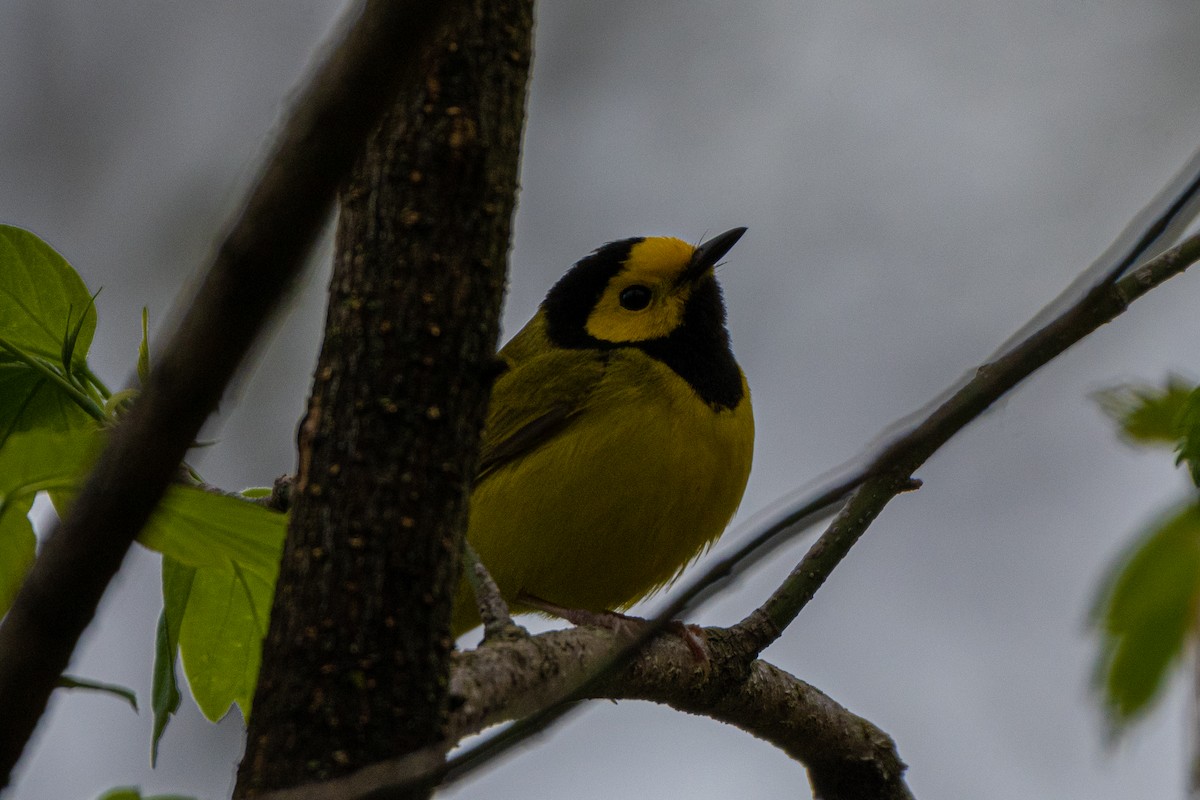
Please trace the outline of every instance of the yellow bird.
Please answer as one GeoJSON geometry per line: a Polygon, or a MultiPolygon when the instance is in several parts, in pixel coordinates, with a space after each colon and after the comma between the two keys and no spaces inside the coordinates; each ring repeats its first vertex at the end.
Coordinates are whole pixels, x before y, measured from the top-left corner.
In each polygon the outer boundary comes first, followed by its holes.
{"type": "MultiPolygon", "coordinates": [[[[498,353],[505,366],[493,388],[476,482],[470,501],[468,539],[515,612],[535,610],[538,602],[593,612],[625,609],[667,584],[721,535],[739,504],[750,473],[754,427],[748,384],[730,349],[723,299],[713,269],[747,229],[735,228],[696,247],[671,237],[632,238],[607,244],[577,263],[550,291],[535,315],[498,353]]],[[[465,578],[456,597],[452,627],[456,637],[481,623],[473,594],[465,578]]]]}

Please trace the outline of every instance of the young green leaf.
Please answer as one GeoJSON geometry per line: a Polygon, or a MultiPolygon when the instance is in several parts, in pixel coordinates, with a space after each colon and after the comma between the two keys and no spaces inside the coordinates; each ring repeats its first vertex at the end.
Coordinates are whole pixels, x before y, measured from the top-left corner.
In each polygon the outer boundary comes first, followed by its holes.
{"type": "Polygon", "coordinates": [[[1177,463],[1183,463],[1187,465],[1194,484],[1200,487],[1200,388],[1189,394],[1181,412],[1179,426],[1180,432],[1177,450],[1177,463]]]}
{"type": "Polygon", "coordinates": [[[173,486],[139,538],[141,544],[164,554],[164,613],[160,627],[154,689],[155,725],[152,753],[178,700],[173,697],[175,651],[179,651],[195,702],[208,719],[219,720],[235,702],[247,717],[258,673],[262,637],[266,632],[287,517],[259,504],[189,486],[173,486]]]}
{"type": "Polygon", "coordinates": [[[30,355],[26,361],[15,357],[0,343],[0,448],[11,433],[34,430],[67,431],[97,427],[97,415],[103,416],[99,406],[78,389],[71,391],[67,379],[58,373],[46,374],[49,368],[30,355]],[[30,363],[43,366],[39,370],[30,363]]]}
{"type": "MultiPolygon", "coordinates": [[[[68,377],[73,377],[74,367],[73,359],[81,330],[88,319],[88,312],[92,312],[94,328],[95,308],[94,300],[99,294],[99,290],[89,298],[89,305],[78,317],[72,326],[72,317],[73,305],[68,308],[67,324],[64,331],[60,356],[60,362],[64,370],[63,374],[68,377]]],[[[85,385],[85,381],[80,381],[80,385],[85,385]]]]}
{"type": "Polygon", "coordinates": [[[164,604],[159,621],[156,639],[156,652],[153,670],[152,697],[153,723],[151,749],[151,767],[156,765],[159,743],[170,719],[179,708],[181,697],[177,682],[176,665],[179,649],[179,632],[187,607],[196,568],[185,566],[168,556],[164,556],[162,566],[162,581],[164,604]]]}
{"type": "Polygon", "coordinates": [[[34,431],[11,434],[0,448],[0,615],[6,612],[33,559],[35,543],[33,528],[28,516],[37,493],[43,491],[65,491],[74,486],[90,463],[102,439],[102,432],[95,428],[65,433],[34,431]]]}
{"type": "Polygon", "coordinates": [[[94,418],[101,414],[93,389],[95,384],[85,360],[95,330],[96,314],[92,298],[79,276],[60,255],[31,233],[11,226],[0,225],[0,443],[11,432],[43,428],[62,430],[95,425],[94,418]]]}
{"type": "Polygon", "coordinates": [[[97,800],[144,800],[139,787],[116,787],[105,792],[97,800]]]}
{"type": "Polygon", "coordinates": [[[1179,441],[1182,416],[1193,387],[1178,376],[1170,375],[1162,388],[1146,386],[1125,385],[1098,392],[1094,396],[1102,411],[1119,425],[1123,436],[1135,443],[1176,445],[1179,441]]]}
{"type": "Polygon", "coordinates": [[[142,795],[140,787],[134,786],[118,787],[108,790],[97,799],[100,800],[197,800],[193,797],[174,794],[166,795],[142,795]]]}
{"type": "Polygon", "coordinates": [[[0,337],[22,350],[55,361],[60,356],[64,330],[68,330],[68,321],[72,307],[81,314],[74,339],[73,356],[76,362],[82,363],[91,344],[96,322],[96,313],[87,288],[72,267],[55,251],[32,233],[12,226],[0,225],[0,337]]]}
{"type": "Polygon", "coordinates": [[[145,387],[149,378],[150,366],[148,339],[148,309],[144,306],[142,310],[141,322],[142,334],[138,349],[137,360],[137,375],[141,386],[145,387]]]}
{"type": "Polygon", "coordinates": [[[34,529],[28,515],[34,499],[30,497],[20,498],[4,504],[0,511],[0,618],[7,612],[34,559],[36,544],[34,529]]]}
{"type": "Polygon", "coordinates": [[[191,486],[177,485],[171,487],[138,539],[144,546],[171,557],[188,566],[232,572],[234,562],[270,585],[274,586],[286,525],[286,516],[256,503],[191,486]]]}
{"type": "Polygon", "coordinates": [[[240,570],[228,571],[201,567],[196,570],[180,632],[179,642],[185,673],[198,707],[210,721],[218,721],[235,702],[248,719],[259,668],[262,640],[265,635],[273,594],[273,586],[254,573],[240,570]]]}
{"type": "Polygon", "coordinates": [[[1200,599],[1200,506],[1191,503],[1168,518],[1152,524],[1119,560],[1104,584],[1094,612],[1094,622],[1100,635],[1100,650],[1096,671],[1096,683],[1114,735],[1147,710],[1160,693],[1172,666],[1177,663],[1195,627],[1197,604],[1200,599]]]}

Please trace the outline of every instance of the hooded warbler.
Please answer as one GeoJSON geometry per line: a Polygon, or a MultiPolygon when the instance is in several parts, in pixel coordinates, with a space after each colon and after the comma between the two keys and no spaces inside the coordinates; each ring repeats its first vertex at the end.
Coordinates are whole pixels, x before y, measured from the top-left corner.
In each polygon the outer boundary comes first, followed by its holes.
{"type": "MultiPolygon", "coordinates": [[[[577,263],[551,289],[534,317],[498,352],[504,366],[493,387],[476,482],[470,500],[468,539],[515,612],[534,610],[518,599],[526,595],[566,608],[596,612],[625,609],[670,582],[723,532],[741,500],[751,467],[754,427],[748,386],[730,348],[722,296],[713,268],[747,229],[738,227],[697,246],[669,237],[632,238],[606,244],[577,263]]],[[[481,622],[473,594],[465,578],[460,583],[451,627],[456,638],[481,622]]]]}

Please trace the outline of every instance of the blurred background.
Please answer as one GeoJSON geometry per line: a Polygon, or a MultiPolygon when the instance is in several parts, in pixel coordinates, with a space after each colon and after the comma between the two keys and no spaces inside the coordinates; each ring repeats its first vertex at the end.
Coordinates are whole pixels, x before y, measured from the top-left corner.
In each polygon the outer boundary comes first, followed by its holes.
{"type": "MultiPolygon", "coordinates": [[[[752,385],[760,435],[742,519],[853,458],[894,420],[920,407],[987,357],[1085,268],[1200,145],[1200,5],[1191,0],[1013,0],[820,0],[752,3],[557,0],[541,3],[505,329],[514,332],[566,267],[604,241],[640,234],[670,234],[694,241],[740,224],[751,228],[722,269],[735,349],[752,385]]],[[[1182,686],[1132,735],[1109,747],[1088,685],[1095,649],[1085,625],[1097,582],[1137,529],[1186,488],[1168,453],[1139,453],[1119,443],[1089,394],[1124,380],[1158,381],[1170,370],[1200,375],[1200,275],[1174,279],[1049,367],[946,447],[919,473],[924,489],[896,499],[768,657],[895,736],[917,798],[1182,798],[1189,733],[1182,686]]],[[[8,0],[0,4],[0,222],[28,227],[54,245],[101,294],[93,368],[118,387],[134,367],[142,305],[161,332],[211,253],[296,88],[347,8],[334,0],[169,3],[8,0]]],[[[597,703],[518,753],[443,795],[451,798],[806,797],[804,770],[768,745],[720,724],[641,703],[597,703]]],[[[237,714],[212,727],[188,703],[166,733],[156,771],[148,768],[150,719],[105,696],[59,691],[6,799],[89,798],[116,784],[216,799],[229,796],[242,734],[237,714]]],[[[231,488],[266,484],[293,467],[293,438],[317,353],[329,256],[326,244],[295,299],[205,435],[219,442],[193,459],[209,481],[231,488]]],[[[148,708],[153,635],[160,604],[156,557],[132,554],[71,666],[72,673],[134,687],[148,708]]],[[[759,603],[804,551],[797,542],[696,614],[696,623],[730,624],[759,603]]]]}

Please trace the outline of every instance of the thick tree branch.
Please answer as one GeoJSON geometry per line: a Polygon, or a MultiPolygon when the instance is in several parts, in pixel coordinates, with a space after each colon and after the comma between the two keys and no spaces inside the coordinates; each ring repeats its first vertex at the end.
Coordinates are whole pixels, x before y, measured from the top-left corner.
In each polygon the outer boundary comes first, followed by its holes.
{"type": "Polygon", "coordinates": [[[336,189],[346,176],[367,135],[390,104],[396,90],[409,75],[429,31],[451,3],[426,3],[413,0],[374,0],[365,10],[299,98],[272,154],[214,260],[189,309],[156,364],[146,386],[99,459],[66,520],[51,534],[0,629],[0,708],[4,708],[4,724],[0,728],[0,785],[5,785],[45,707],[50,693],[129,547],[174,477],[183,455],[218,402],[228,382],[301,267],[331,207],[336,189]]]}
{"type": "MultiPolygon", "coordinates": [[[[449,661],[451,605],[460,579],[459,554],[480,436],[492,384],[499,316],[511,232],[532,40],[532,0],[473,0],[446,25],[422,57],[420,79],[408,84],[371,139],[340,199],[340,212],[325,334],[305,420],[300,428],[293,505],[236,794],[241,797],[339,775],[396,754],[417,751],[442,740],[449,661]]],[[[414,786],[404,797],[422,797],[429,787],[414,786]]]]}
{"type": "MultiPolygon", "coordinates": [[[[904,767],[889,736],[867,721],[854,715],[812,686],[753,656],[754,637],[718,629],[707,629],[712,658],[701,665],[681,639],[672,635],[656,637],[628,666],[587,695],[592,699],[647,700],[731,724],[772,744],[806,766],[815,796],[827,800],[906,800],[912,796],[903,780],[904,767]]],[[[621,641],[612,631],[576,628],[533,637],[517,636],[492,639],[476,650],[456,655],[449,692],[455,708],[450,717],[447,743],[437,748],[376,764],[343,778],[266,795],[261,800],[361,800],[384,797],[444,772],[438,755],[450,743],[492,725],[521,717],[570,695],[577,683],[607,660],[621,641]]]]}
{"type": "MultiPolygon", "coordinates": [[[[655,637],[630,664],[587,693],[590,699],[645,700],[731,724],[772,744],[806,767],[816,797],[826,800],[895,799],[911,797],[903,779],[904,767],[889,736],[870,723],[845,709],[817,689],[770,664],[753,658],[757,637],[745,630],[705,629],[709,653],[708,663],[700,663],[680,636],[666,635],[655,637]]],[[[490,643],[458,657],[450,692],[463,703],[452,719],[458,739],[494,723],[520,718],[554,700],[575,696],[571,690],[608,659],[620,643],[618,634],[595,629],[572,629],[530,638],[511,638],[490,643]]]]}

